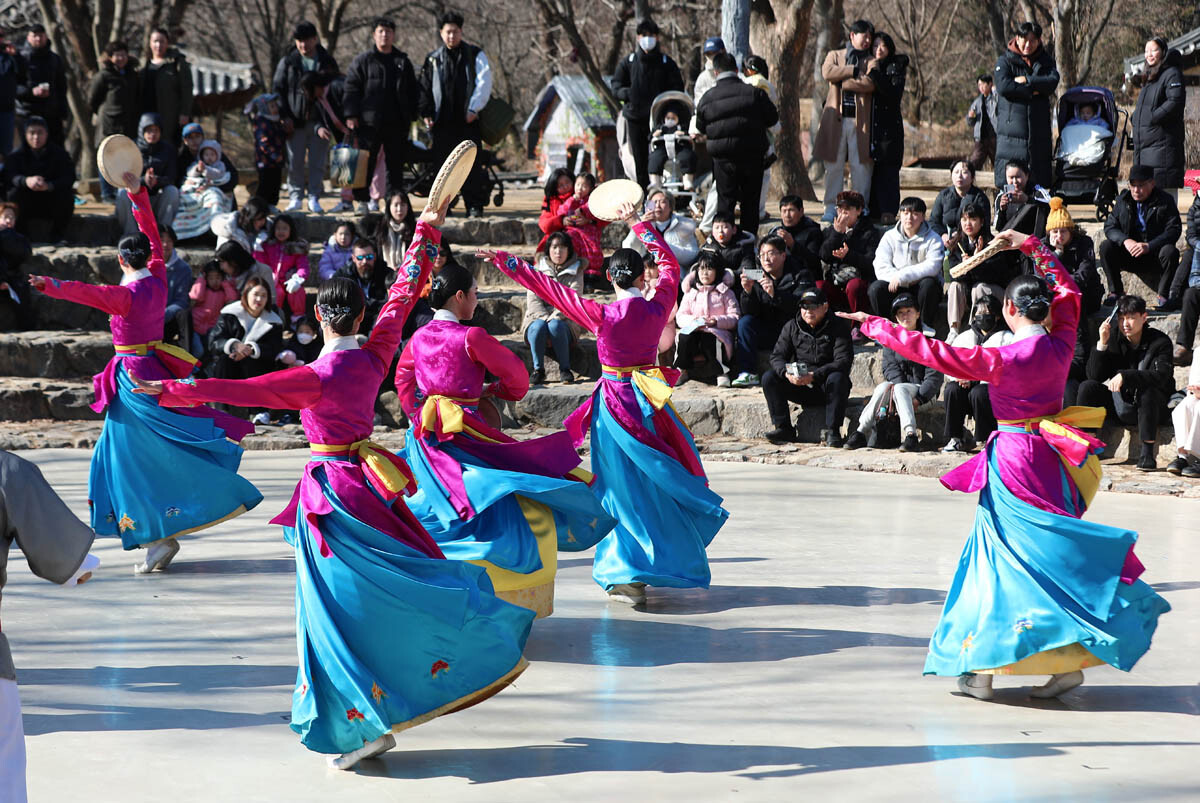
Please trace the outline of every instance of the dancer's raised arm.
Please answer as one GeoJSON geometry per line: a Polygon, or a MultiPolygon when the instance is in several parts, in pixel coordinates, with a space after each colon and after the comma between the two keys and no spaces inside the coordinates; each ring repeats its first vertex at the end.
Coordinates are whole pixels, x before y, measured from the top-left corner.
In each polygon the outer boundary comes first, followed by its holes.
{"type": "Polygon", "coordinates": [[[365,348],[383,361],[389,364],[400,342],[404,325],[416,302],[420,290],[428,281],[441,239],[441,231],[437,228],[444,220],[445,210],[433,210],[427,207],[418,221],[413,240],[405,255],[397,272],[397,278],[390,289],[388,298],[378,315],[365,348]]]}
{"type": "Polygon", "coordinates": [[[500,270],[519,284],[559,310],[571,320],[593,333],[597,331],[601,323],[603,314],[603,304],[584,298],[575,290],[538,271],[527,262],[507,252],[482,249],[475,254],[480,258],[489,260],[500,270]]]}

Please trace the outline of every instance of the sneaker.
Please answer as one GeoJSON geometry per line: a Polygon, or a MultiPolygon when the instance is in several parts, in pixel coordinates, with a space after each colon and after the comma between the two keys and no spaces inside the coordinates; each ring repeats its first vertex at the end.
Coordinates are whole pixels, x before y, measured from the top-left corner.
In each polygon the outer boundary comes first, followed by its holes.
{"type": "Polygon", "coordinates": [[[942,448],[941,452],[948,453],[966,451],[963,447],[962,441],[958,438],[951,438],[942,448]]]}
{"type": "Polygon", "coordinates": [[[867,446],[867,436],[859,430],[855,430],[844,443],[842,448],[848,450],[855,450],[867,446]]]}
{"type": "Polygon", "coordinates": [[[315,197],[309,197],[308,202],[308,211],[314,214],[323,214],[319,199],[315,197]]]}
{"type": "Polygon", "coordinates": [[[1187,366],[1191,364],[1193,356],[1192,349],[1177,343],[1174,347],[1172,358],[1173,362],[1177,366],[1187,366]]]}
{"type": "Polygon", "coordinates": [[[264,426],[270,424],[270,417],[268,413],[264,411],[257,414],[251,419],[251,423],[264,426]]]}
{"type": "Polygon", "coordinates": [[[904,438],[899,448],[900,451],[905,452],[920,452],[920,443],[915,433],[909,433],[904,438]]]}
{"type": "Polygon", "coordinates": [[[974,450],[978,444],[979,440],[971,431],[964,429],[962,439],[963,451],[970,452],[974,450]]]}
{"type": "Polygon", "coordinates": [[[329,210],[329,214],[337,214],[352,213],[354,210],[353,204],[349,201],[341,200],[334,207],[329,210]]]}
{"type": "Polygon", "coordinates": [[[1085,678],[1082,671],[1077,670],[1072,672],[1052,675],[1044,685],[1033,687],[1030,692],[1031,697],[1046,699],[1056,697],[1082,684],[1085,678]]]}
{"type": "Polygon", "coordinates": [[[826,447],[835,448],[841,448],[843,445],[843,440],[841,437],[840,430],[836,429],[830,429],[821,431],[821,439],[826,447]]]}
{"type": "Polygon", "coordinates": [[[1162,313],[1168,313],[1180,310],[1182,306],[1181,299],[1177,298],[1164,298],[1160,296],[1158,301],[1160,302],[1156,311],[1162,313]]]}
{"type": "Polygon", "coordinates": [[[1182,474],[1183,470],[1189,466],[1189,462],[1185,456],[1178,456],[1168,464],[1165,470],[1169,473],[1178,476],[1182,474]]]}
{"type": "Polygon", "coordinates": [[[471,217],[484,218],[484,209],[481,207],[472,207],[467,210],[467,217],[471,217]]]}
{"type": "Polygon", "coordinates": [[[1180,476],[1184,478],[1195,479],[1200,478],[1200,465],[1190,463],[1180,471],[1180,476]]]}
{"type": "Polygon", "coordinates": [[[924,335],[928,338],[934,338],[936,334],[934,329],[928,325],[922,324],[921,330],[924,335]]]}
{"type": "Polygon", "coordinates": [[[781,426],[765,433],[764,437],[771,443],[776,445],[794,442],[796,438],[796,431],[790,426],[781,426]]]}
{"type": "Polygon", "coordinates": [[[379,212],[380,208],[378,200],[374,199],[371,199],[368,204],[368,211],[373,213],[375,212],[379,212]]]}
{"type": "Polygon", "coordinates": [[[1148,472],[1157,470],[1156,456],[1155,455],[1156,449],[1154,444],[1143,443],[1141,455],[1137,463],[1137,470],[1148,472]]]}
{"type": "Polygon", "coordinates": [[[726,375],[722,374],[716,378],[716,384],[718,388],[728,388],[731,386],[731,382],[730,378],[726,375]]]}
{"type": "Polygon", "coordinates": [[[303,207],[302,199],[298,197],[294,197],[290,202],[284,211],[284,212],[289,213],[302,211],[303,207]]]}
{"type": "Polygon", "coordinates": [[[992,681],[992,675],[982,675],[970,673],[966,673],[959,676],[957,682],[958,688],[961,693],[982,700],[991,700],[993,696],[992,681]]]}
{"type": "Polygon", "coordinates": [[[540,369],[537,369],[530,373],[529,379],[531,385],[543,385],[547,379],[544,371],[540,369]]]}
{"type": "Polygon", "coordinates": [[[747,388],[760,386],[761,381],[761,376],[747,372],[741,372],[731,383],[734,388],[747,388]]]}
{"type": "Polygon", "coordinates": [[[176,538],[169,538],[147,547],[145,562],[134,567],[135,574],[139,575],[164,570],[180,550],[180,546],[176,538]]]}
{"type": "Polygon", "coordinates": [[[641,583],[624,583],[620,584],[615,584],[606,590],[610,600],[621,602],[632,605],[642,604],[646,601],[645,584],[641,583]]]}
{"type": "Polygon", "coordinates": [[[575,381],[575,377],[573,373],[570,369],[560,369],[560,379],[563,384],[573,384],[575,381]]]}

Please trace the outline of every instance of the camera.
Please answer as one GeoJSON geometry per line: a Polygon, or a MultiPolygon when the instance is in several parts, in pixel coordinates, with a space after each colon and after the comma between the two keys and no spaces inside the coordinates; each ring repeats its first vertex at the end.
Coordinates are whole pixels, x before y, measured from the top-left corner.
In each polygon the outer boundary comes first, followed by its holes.
{"type": "Polygon", "coordinates": [[[743,277],[757,282],[764,277],[764,271],[759,268],[748,268],[743,271],[743,277]]]}
{"type": "Polygon", "coordinates": [[[808,374],[809,372],[807,363],[796,361],[795,362],[791,362],[786,365],[786,372],[788,376],[802,377],[808,374]]]}

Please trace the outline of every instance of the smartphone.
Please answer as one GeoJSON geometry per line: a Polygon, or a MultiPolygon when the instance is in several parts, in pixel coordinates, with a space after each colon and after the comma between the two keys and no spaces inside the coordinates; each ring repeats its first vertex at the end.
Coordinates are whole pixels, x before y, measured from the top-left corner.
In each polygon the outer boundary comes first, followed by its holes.
{"type": "Polygon", "coordinates": [[[756,282],[760,280],[764,277],[764,270],[757,268],[748,268],[743,271],[743,275],[744,277],[756,282]]]}
{"type": "Polygon", "coordinates": [[[1005,185],[1004,190],[1005,194],[1011,195],[1015,193],[1017,189],[1015,184],[1010,183],[1005,185]]]}
{"type": "Polygon", "coordinates": [[[1109,316],[1107,320],[1110,326],[1111,331],[1115,333],[1119,331],[1119,307],[1115,304],[1112,312],[1109,316]]]}

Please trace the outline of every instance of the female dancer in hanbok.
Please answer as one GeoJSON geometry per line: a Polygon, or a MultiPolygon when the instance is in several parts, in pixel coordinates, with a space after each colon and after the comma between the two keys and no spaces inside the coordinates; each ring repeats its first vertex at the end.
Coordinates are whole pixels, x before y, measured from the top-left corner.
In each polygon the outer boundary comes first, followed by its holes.
{"type": "Polygon", "coordinates": [[[529,380],[523,361],[483,329],[462,324],[474,315],[477,289],[472,273],[457,264],[447,264],[433,280],[428,301],[436,311],[432,321],[412,335],[400,358],[395,378],[398,395],[413,425],[404,452],[418,483],[408,505],[450,559],[480,561],[487,569],[499,597],[534,610],[539,617],[551,614],[558,550],[577,551],[592,547],[616,525],[589,486],[593,476],[579,467],[580,459],[566,431],[519,443],[488,423],[478,410],[482,397],[518,400],[528,392],[529,380]],[[497,376],[497,381],[484,387],[485,372],[497,376]]]}
{"type": "Polygon", "coordinates": [[[1005,347],[955,348],[866,313],[838,314],[860,323],[862,333],[906,357],[952,376],[991,383],[991,402],[1000,425],[979,455],[941,478],[950,490],[980,493],[976,519],[930,645],[924,673],[958,677],[958,689],[972,697],[991,699],[993,675],[1050,674],[1048,682],[1031,690],[1032,697],[1054,697],[1083,683],[1083,668],[1106,663],[1128,672],[1149,647],[1158,619],[1170,606],[1138,577],[1144,569],[1132,551],[1137,533],[1080,519],[1098,487],[1101,472],[1097,455],[1103,444],[1076,428],[1099,428],[1105,414],[1101,408],[1061,407],[1062,393],[1074,351],[1081,296],[1068,271],[1038,239],[1010,230],[999,236],[1032,258],[1040,275],[1019,276],[1007,288],[1002,312],[1015,338],[1005,347]]]}
{"type": "Polygon", "coordinates": [[[342,770],[395,746],[394,733],[477,703],[511,683],[528,666],[522,654],[534,614],[497,598],[483,568],[446,558],[398,497],[413,490],[412,475],[402,460],[370,441],[376,391],[399,344],[403,324],[427,278],[441,233],[435,228],[445,214],[427,209],[366,345],[360,348],[356,336],[366,305],[361,289],[352,280],[335,278],[322,284],[315,310],[326,342],[320,357],[311,364],[249,379],[139,383],[143,392],[159,395],[159,404],[171,406],[216,401],[237,405],[299,410],[312,454],[288,507],[275,518],[296,555],[298,676],[293,697],[291,726],[310,750],[341,754],[330,759],[331,766],[342,770]]]}
{"type": "Polygon", "coordinates": [[[592,577],[616,600],[633,604],[645,602],[645,586],[708,587],[711,578],[705,549],[728,517],[720,496],[710,490],[694,441],[669,401],[677,370],[655,365],[658,339],[673,307],[680,278],[678,262],[650,223],[637,221],[632,205],[626,204],[618,211],[659,264],[660,277],[652,299],[643,298],[644,266],[641,255],[631,249],[618,249],[610,259],[609,274],[617,289],[618,300],[607,305],[588,300],[512,255],[480,250],[479,257],[491,259],[500,270],[596,335],[603,374],[592,397],[566,419],[565,426],[577,446],[590,434],[594,487],[607,511],[619,521],[617,527],[597,545],[592,577]]]}
{"type": "MultiPolygon", "coordinates": [[[[243,450],[238,442],[255,428],[245,421],[207,407],[179,412],[159,408],[153,401],[132,393],[135,379],[157,380],[190,375],[197,360],[184,349],[162,344],[167,285],[159,231],[145,187],[129,196],[133,214],[142,233],[121,238],[117,255],[123,274],[121,286],[103,286],[33,275],[29,283],[47,295],[94,307],[109,314],[115,354],[102,372],[94,377],[95,411],[108,413],[92,458],[89,485],[90,524],[99,535],[120,536],[125,550],[147,547],[145,562],[134,567],[137,574],[164,569],[180,549],[177,538],[242,514],[263,500],[253,485],[237,474],[243,450]]],[[[132,185],[137,177],[127,174],[132,185]]]]}

